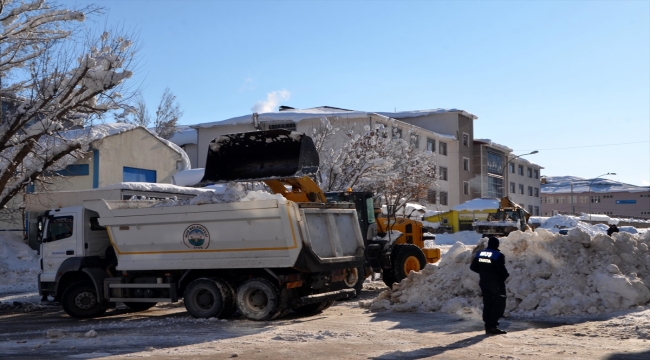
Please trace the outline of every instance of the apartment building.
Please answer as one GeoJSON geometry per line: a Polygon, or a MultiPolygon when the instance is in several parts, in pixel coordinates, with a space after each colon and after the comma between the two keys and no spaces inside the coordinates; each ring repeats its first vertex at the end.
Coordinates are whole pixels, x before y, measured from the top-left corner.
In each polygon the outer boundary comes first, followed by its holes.
{"type": "Polygon", "coordinates": [[[542,202],[542,216],[551,216],[556,212],[568,214],[603,214],[613,217],[625,217],[650,219],[650,186],[639,186],[618,182],[610,179],[602,178],[587,179],[571,176],[549,176],[543,178],[541,190],[542,202]]]}

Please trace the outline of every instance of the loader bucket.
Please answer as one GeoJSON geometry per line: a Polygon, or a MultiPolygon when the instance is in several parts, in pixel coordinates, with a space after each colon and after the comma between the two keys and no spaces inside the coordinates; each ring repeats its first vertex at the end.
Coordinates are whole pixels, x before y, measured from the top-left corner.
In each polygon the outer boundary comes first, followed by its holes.
{"type": "Polygon", "coordinates": [[[205,173],[201,182],[253,181],[274,178],[288,178],[299,177],[315,173],[318,169],[319,163],[319,157],[312,139],[304,134],[282,129],[259,131],[223,135],[210,142],[205,167],[205,173]]]}

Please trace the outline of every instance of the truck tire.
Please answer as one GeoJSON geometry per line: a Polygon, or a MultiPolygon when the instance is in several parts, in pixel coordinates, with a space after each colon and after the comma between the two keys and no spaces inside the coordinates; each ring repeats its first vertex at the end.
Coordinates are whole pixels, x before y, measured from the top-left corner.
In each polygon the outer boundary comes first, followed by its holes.
{"type": "Polygon", "coordinates": [[[395,246],[391,256],[392,264],[391,270],[394,277],[394,281],[398,283],[408,276],[411,271],[420,271],[426,266],[426,258],[420,248],[412,244],[401,244],[395,246]]]}
{"type": "Polygon", "coordinates": [[[252,278],[243,283],[237,290],[237,307],[241,314],[251,320],[260,321],[269,320],[279,316],[286,311],[279,306],[280,298],[280,291],[278,287],[269,280],[261,278],[252,278]]]}
{"type": "Polygon", "coordinates": [[[222,313],[217,317],[221,319],[228,318],[234,314],[237,310],[236,299],[236,295],[234,287],[227,281],[223,279],[219,278],[214,278],[213,279],[223,291],[222,293],[223,297],[223,309],[222,313]]]}
{"type": "Polygon", "coordinates": [[[184,302],[187,310],[193,317],[200,318],[206,318],[219,317],[222,313],[224,309],[224,298],[228,298],[226,292],[220,284],[211,279],[201,278],[191,282],[184,291],[184,302]]]}
{"type": "Polygon", "coordinates": [[[102,308],[96,293],[95,285],[90,281],[81,281],[71,285],[62,293],[61,303],[64,310],[69,316],[76,318],[90,318],[98,316],[106,312],[106,309],[102,308]]]}
{"type": "Polygon", "coordinates": [[[343,281],[347,289],[354,288],[356,293],[352,296],[347,299],[353,299],[357,297],[360,293],[363,287],[363,284],[365,280],[365,266],[361,266],[357,268],[349,268],[344,270],[344,276],[345,276],[343,281]]]}
{"type": "Polygon", "coordinates": [[[157,302],[124,302],[124,306],[125,304],[129,309],[137,312],[142,311],[148,310],[149,309],[157,304],[157,302]]]}

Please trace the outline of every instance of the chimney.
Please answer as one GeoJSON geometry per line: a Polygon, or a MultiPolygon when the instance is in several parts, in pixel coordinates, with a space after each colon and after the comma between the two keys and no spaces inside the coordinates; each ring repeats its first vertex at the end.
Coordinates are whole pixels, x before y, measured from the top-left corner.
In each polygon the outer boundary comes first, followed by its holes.
{"type": "Polygon", "coordinates": [[[253,113],[253,124],[255,129],[257,130],[261,130],[259,123],[258,117],[258,113],[253,113]]]}

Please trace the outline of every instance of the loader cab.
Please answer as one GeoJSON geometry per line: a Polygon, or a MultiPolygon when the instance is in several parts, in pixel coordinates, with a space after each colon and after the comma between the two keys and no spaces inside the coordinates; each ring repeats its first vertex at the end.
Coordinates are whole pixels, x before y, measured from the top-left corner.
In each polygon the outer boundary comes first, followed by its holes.
{"type": "Polygon", "coordinates": [[[327,202],[344,203],[354,203],[357,212],[358,220],[362,234],[364,234],[366,241],[373,238],[368,236],[369,230],[376,222],[375,214],[374,210],[373,193],[369,192],[355,192],[348,191],[344,192],[326,192],[325,195],[327,202]]]}

